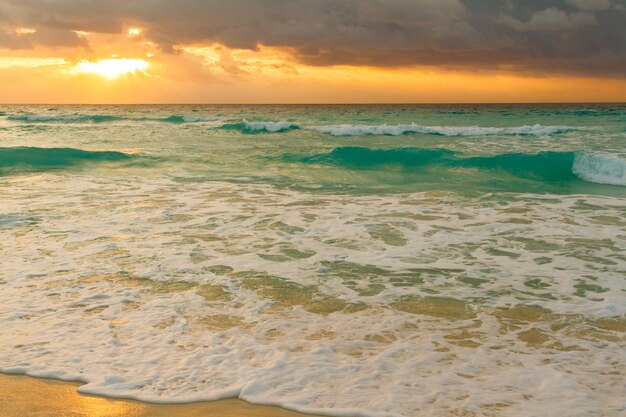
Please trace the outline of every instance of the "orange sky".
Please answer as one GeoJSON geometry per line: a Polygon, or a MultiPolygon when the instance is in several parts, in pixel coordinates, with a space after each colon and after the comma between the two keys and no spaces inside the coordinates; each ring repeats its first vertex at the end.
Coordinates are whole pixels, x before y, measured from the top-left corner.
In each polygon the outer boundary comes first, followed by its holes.
{"type": "MultiPolygon", "coordinates": [[[[454,102],[556,102],[621,101],[626,100],[626,80],[617,78],[521,74],[503,67],[487,70],[454,69],[416,66],[381,68],[352,65],[311,66],[299,62],[287,48],[260,47],[257,51],[228,48],[218,44],[194,45],[178,45],[178,53],[166,53],[144,37],[142,29],[129,27],[119,34],[78,33],[89,42],[89,48],[53,48],[40,46],[24,50],[0,49],[0,76],[3,81],[0,91],[0,102],[5,103],[299,103],[402,102],[431,103],[454,102]]],[[[33,29],[19,28],[23,33],[33,29]]]]}

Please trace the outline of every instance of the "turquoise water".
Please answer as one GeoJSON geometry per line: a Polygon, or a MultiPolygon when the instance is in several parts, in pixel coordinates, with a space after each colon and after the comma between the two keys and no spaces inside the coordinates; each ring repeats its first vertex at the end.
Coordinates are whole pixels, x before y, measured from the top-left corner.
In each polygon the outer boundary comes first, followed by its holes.
{"type": "Polygon", "coordinates": [[[239,396],[252,402],[278,404],[292,409],[336,415],[408,416],[437,415],[621,415],[626,409],[623,397],[626,318],[626,106],[617,104],[547,105],[139,106],[0,106],[0,310],[1,332],[0,371],[84,380],[83,392],[171,402],[239,396]]]}
{"type": "Polygon", "coordinates": [[[624,170],[624,131],[626,124],[626,109],[621,105],[543,106],[482,106],[239,106],[61,107],[57,108],[27,107],[4,108],[3,145],[0,162],[2,168],[16,173],[77,166],[83,160],[115,159],[115,155],[99,153],[77,155],[83,148],[114,152],[129,150],[137,164],[174,177],[172,170],[183,169],[187,179],[261,182],[277,186],[338,192],[408,192],[430,190],[450,190],[456,192],[498,191],[611,194],[619,194],[623,191],[606,185],[626,186],[624,170]],[[49,150],[49,158],[39,149],[19,150],[14,147],[67,148],[66,155],[59,149],[49,150]]]}

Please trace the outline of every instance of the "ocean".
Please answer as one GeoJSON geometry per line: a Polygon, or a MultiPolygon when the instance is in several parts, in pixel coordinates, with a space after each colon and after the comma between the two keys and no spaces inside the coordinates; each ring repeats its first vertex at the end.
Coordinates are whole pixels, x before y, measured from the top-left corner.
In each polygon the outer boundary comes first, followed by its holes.
{"type": "Polygon", "coordinates": [[[252,402],[335,416],[622,416],[626,411],[626,104],[521,105],[326,105],[0,106],[0,371],[82,381],[80,392],[169,403],[236,397],[252,402]]]}

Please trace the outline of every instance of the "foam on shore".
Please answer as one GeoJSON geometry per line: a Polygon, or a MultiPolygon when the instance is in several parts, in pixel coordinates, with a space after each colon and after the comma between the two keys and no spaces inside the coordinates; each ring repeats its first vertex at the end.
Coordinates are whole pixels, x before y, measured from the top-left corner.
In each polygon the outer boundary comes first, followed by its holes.
{"type": "Polygon", "coordinates": [[[626,303],[623,299],[622,219],[623,203],[610,197],[530,195],[501,206],[496,197],[462,198],[455,194],[425,193],[381,197],[315,195],[265,186],[224,183],[194,183],[182,188],[166,180],[119,181],[115,187],[86,178],[44,175],[35,180],[47,193],[33,193],[32,178],[11,178],[12,199],[2,206],[9,219],[0,230],[3,242],[12,242],[10,253],[4,251],[0,314],[3,318],[0,358],[0,371],[85,381],[79,392],[165,403],[237,397],[256,404],[271,404],[298,411],[340,416],[414,416],[426,409],[430,415],[452,411],[484,413],[494,404],[503,404],[500,415],[538,414],[557,417],[563,414],[618,416],[624,409],[622,392],[626,303]],[[17,213],[29,213],[37,222],[20,222],[17,213]],[[71,186],[72,194],[61,192],[71,186]]]}
{"type": "Polygon", "coordinates": [[[43,379],[17,375],[0,374],[0,407],[3,417],[57,417],[63,415],[75,415],[92,417],[104,415],[109,416],[140,417],[170,417],[174,416],[197,417],[217,416],[222,417],[301,417],[312,416],[286,410],[276,407],[253,405],[237,399],[230,399],[213,402],[182,404],[153,404],[121,399],[82,395],[76,390],[81,384],[50,379],[43,379]]]}

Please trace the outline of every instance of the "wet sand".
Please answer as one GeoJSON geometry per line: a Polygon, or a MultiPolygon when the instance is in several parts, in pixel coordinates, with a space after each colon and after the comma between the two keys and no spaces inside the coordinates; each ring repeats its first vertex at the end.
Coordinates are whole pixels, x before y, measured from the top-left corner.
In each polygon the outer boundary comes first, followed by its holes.
{"type": "Polygon", "coordinates": [[[232,399],[184,404],[153,404],[130,400],[122,400],[79,394],[76,388],[82,384],[19,375],[0,374],[0,416],[5,417],[179,417],[312,417],[307,415],[290,411],[277,407],[253,405],[238,399],[232,399]]]}

